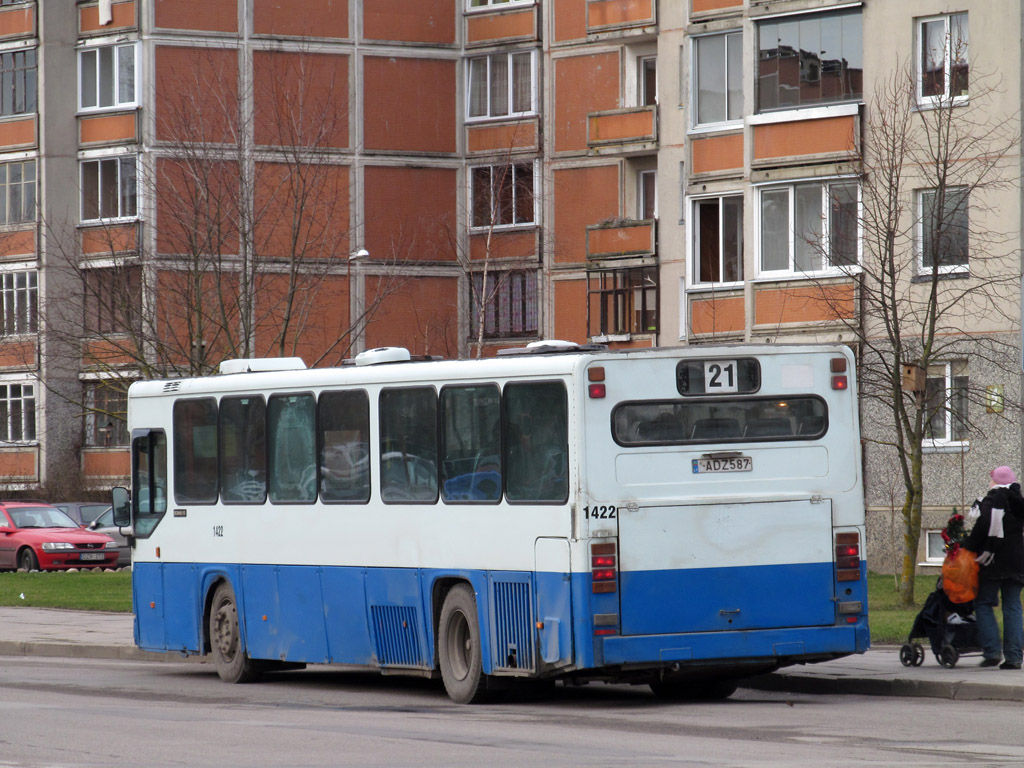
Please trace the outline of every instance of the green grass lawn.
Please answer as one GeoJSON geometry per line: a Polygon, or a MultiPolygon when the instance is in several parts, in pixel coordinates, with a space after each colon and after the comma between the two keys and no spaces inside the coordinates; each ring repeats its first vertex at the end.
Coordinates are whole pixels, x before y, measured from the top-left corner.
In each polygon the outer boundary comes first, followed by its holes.
{"type": "Polygon", "coordinates": [[[108,572],[96,571],[70,572],[38,572],[32,573],[0,572],[0,606],[21,606],[121,612],[131,612],[131,571],[108,572]]]}
{"type": "MultiPolygon", "coordinates": [[[[107,572],[84,571],[76,573],[26,573],[0,572],[0,606],[23,606],[123,612],[131,612],[131,575],[129,571],[107,572]]],[[[869,573],[868,582],[871,636],[873,644],[901,644],[906,641],[910,628],[923,600],[935,587],[935,576],[918,576],[915,586],[916,607],[909,609],[900,609],[893,576],[869,573]]]]}

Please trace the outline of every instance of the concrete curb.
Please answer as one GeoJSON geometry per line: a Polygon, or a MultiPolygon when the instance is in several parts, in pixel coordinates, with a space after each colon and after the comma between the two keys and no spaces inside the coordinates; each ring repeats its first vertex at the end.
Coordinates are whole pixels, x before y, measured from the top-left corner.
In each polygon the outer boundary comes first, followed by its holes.
{"type": "Polygon", "coordinates": [[[812,694],[828,694],[938,698],[963,701],[985,700],[1008,701],[1024,701],[1024,685],[988,684],[959,679],[947,681],[921,680],[900,678],[831,676],[820,674],[810,675],[795,673],[774,673],[744,680],[741,687],[764,691],[812,694]]]}
{"type": "Polygon", "coordinates": [[[0,641],[0,656],[34,656],[38,657],[146,661],[161,662],[208,663],[204,657],[165,653],[147,652],[133,646],[111,646],[84,644],[54,643],[34,641],[0,641]]]}

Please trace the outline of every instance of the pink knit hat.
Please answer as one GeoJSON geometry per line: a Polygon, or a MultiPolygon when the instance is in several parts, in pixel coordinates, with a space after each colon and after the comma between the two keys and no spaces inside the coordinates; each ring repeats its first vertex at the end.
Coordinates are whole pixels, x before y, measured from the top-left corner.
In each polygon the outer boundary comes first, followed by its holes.
{"type": "Polygon", "coordinates": [[[993,482],[998,485],[1008,485],[1017,482],[1016,476],[1013,470],[1007,466],[998,466],[990,472],[990,476],[993,482]]]}

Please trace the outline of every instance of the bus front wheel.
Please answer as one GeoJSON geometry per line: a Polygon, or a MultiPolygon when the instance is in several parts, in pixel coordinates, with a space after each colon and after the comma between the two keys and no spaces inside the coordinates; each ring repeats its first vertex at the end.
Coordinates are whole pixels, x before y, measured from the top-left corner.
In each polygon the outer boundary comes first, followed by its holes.
{"type": "Polygon", "coordinates": [[[209,618],[209,633],[212,653],[218,675],[222,680],[232,683],[241,683],[253,681],[260,675],[258,663],[249,658],[242,647],[235,596],[232,587],[227,583],[221,583],[215,591],[209,618]]]}
{"type": "Polygon", "coordinates": [[[438,651],[442,679],[449,697],[457,703],[468,704],[481,702],[486,697],[486,680],[482,670],[482,660],[480,634],[476,601],[472,588],[466,584],[458,584],[449,591],[444,601],[440,618],[438,651]]]}

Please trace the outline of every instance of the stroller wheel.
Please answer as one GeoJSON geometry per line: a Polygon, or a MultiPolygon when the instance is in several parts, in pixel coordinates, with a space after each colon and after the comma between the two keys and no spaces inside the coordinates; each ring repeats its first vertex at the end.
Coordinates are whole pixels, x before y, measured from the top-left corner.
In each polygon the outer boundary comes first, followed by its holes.
{"type": "Polygon", "coordinates": [[[939,657],[939,661],[942,666],[951,669],[955,666],[959,658],[959,654],[955,647],[948,645],[942,647],[939,657]]]}
{"type": "Polygon", "coordinates": [[[901,664],[906,667],[915,666],[915,660],[916,656],[915,649],[915,645],[910,643],[906,643],[901,646],[899,656],[901,664]]]}
{"type": "Polygon", "coordinates": [[[913,666],[921,666],[924,660],[925,656],[925,652],[923,648],[920,644],[913,644],[914,652],[913,666]]]}

